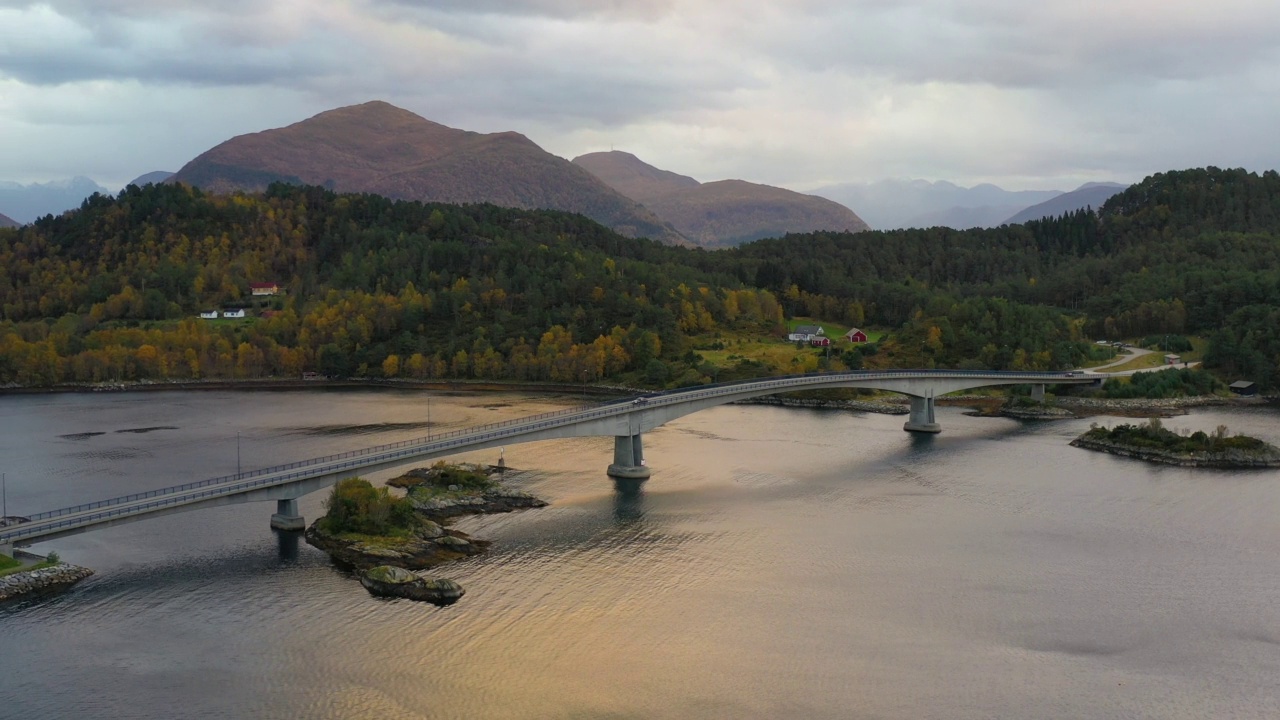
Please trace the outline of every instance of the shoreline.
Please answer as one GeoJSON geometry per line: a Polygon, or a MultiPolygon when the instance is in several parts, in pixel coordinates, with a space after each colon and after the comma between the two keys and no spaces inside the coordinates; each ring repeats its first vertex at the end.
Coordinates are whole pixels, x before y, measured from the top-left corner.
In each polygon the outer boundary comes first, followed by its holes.
{"type": "MultiPolygon", "coordinates": [[[[358,378],[334,379],[265,378],[168,381],[145,380],[122,382],[65,384],[48,387],[0,386],[0,396],[73,393],[247,390],[283,391],[344,389],[348,388],[430,390],[455,393],[476,392],[524,392],[563,396],[613,397],[652,392],[648,389],[617,385],[582,385],[548,382],[509,382],[489,380],[431,380],[358,378]]],[[[1099,415],[1126,417],[1172,416],[1186,414],[1189,407],[1280,405],[1280,395],[1248,397],[1198,396],[1160,399],[1138,398],[1092,398],[1067,396],[1057,396],[1047,408],[1064,411],[1072,417],[1099,415]]],[[[735,401],[731,404],[843,410],[894,415],[909,414],[907,396],[876,397],[870,400],[791,398],[774,395],[735,401]]],[[[1067,415],[1052,411],[993,412],[992,403],[1005,403],[1010,395],[962,395],[936,397],[937,405],[967,407],[977,410],[981,416],[1027,419],[1069,419],[1067,415]]]]}
{"type": "Polygon", "coordinates": [[[0,386],[0,395],[31,395],[72,393],[191,391],[210,390],[284,390],[350,388],[385,388],[439,390],[454,392],[471,391],[511,391],[540,392],[563,395],[624,395],[646,392],[642,389],[609,385],[578,385],[562,383],[510,382],[475,380],[325,379],[277,378],[258,379],[230,379],[179,381],[139,381],[73,384],[64,384],[47,387],[0,386]]]}

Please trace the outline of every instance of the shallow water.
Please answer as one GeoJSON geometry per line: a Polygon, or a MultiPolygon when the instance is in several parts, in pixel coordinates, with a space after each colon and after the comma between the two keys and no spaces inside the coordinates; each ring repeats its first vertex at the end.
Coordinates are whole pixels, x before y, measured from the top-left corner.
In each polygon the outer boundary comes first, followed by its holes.
{"type": "MultiPolygon", "coordinates": [[[[0,718],[741,718],[1280,717],[1280,473],[1211,471],[1154,466],[1068,447],[1090,421],[1032,424],[939,411],[944,434],[926,438],[901,432],[902,417],[756,406],[727,406],[686,417],[646,436],[646,455],[655,475],[639,492],[619,492],[603,473],[613,453],[608,438],[551,441],[504,448],[519,484],[553,502],[547,509],[462,520],[460,528],[496,542],[488,555],[437,569],[468,589],[463,600],[449,607],[376,599],[314,549],[267,528],[272,503],[252,503],[163,517],[37,545],[99,572],[63,596],[0,607],[0,718]]],[[[307,390],[0,397],[0,448],[10,513],[33,512],[236,471],[236,432],[243,470],[413,437],[427,432],[426,394],[420,392],[307,390]]],[[[545,411],[577,401],[518,394],[431,395],[432,432],[545,411]]],[[[1280,443],[1275,411],[1207,409],[1165,424],[1213,430],[1219,423],[1280,443]]],[[[300,502],[309,520],[321,512],[322,492],[300,502]]],[[[463,458],[494,462],[496,449],[463,458]]]]}

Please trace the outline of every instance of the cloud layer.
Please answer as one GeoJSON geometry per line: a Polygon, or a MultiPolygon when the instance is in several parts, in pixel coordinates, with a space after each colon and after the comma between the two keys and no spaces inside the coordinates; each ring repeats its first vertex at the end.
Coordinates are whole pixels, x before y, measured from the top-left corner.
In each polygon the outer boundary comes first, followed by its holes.
{"type": "Polygon", "coordinates": [[[736,177],[800,188],[893,176],[995,183],[1011,187],[1067,187],[1092,179],[1135,180],[1153,171],[1210,164],[1260,169],[1280,166],[1270,132],[1280,111],[1280,5],[1259,0],[1054,0],[1038,4],[1017,0],[333,0],[50,0],[38,3],[0,0],[0,133],[7,147],[0,159],[0,179],[31,181],[84,174],[111,186],[153,169],[173,169],[231,135],[288,124],[335,106],[381,98],[444,124],[484,131],[516,129],[560,156],[621,147],[656,165],[703,179],[736,177]]]}

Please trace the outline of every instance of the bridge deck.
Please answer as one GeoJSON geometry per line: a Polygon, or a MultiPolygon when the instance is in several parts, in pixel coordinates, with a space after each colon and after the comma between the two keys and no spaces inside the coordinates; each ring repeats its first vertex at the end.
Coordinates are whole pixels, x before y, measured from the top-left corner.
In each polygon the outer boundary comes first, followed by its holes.
{"type": "Polygon", "coordinates": [[[168,510],[185,505],[206,504],[215,499],[300,483],[310,479],[355,472],[366,468],[425,457],[460,453],[547,430],[683,404],[704,403],[713,399],[776,393],[816,386],[852,386],[880,381],[930,380],[959,380],[981,386],[984,379],[998,383],[1059,384],[1093,383],[1099,378],[1083,373],[1029,373],[946,370],[903,370],[809,374],[711,385],[654,394],[637,404],[634,398],[626,398],[596,406],[569,409],[296,462],[229,476],[218,477],[30,515],[27,522],[0,528],[0,545],[30,542],[128,518],[168,510]]]}

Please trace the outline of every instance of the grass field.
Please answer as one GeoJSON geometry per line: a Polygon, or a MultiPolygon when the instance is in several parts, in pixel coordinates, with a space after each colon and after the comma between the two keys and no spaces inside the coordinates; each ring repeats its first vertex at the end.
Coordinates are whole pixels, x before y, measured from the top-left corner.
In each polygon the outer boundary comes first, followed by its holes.
{"type": "Polygon", "coordinates": [[[16,573],[47,568],[57,565],[59,561],[47,561],[28,566],[23,566],[21,562],[0,555],[0,577],[2,577],[16,573]],[[8,563],[3,562],[8,560],[8,563]]]}

